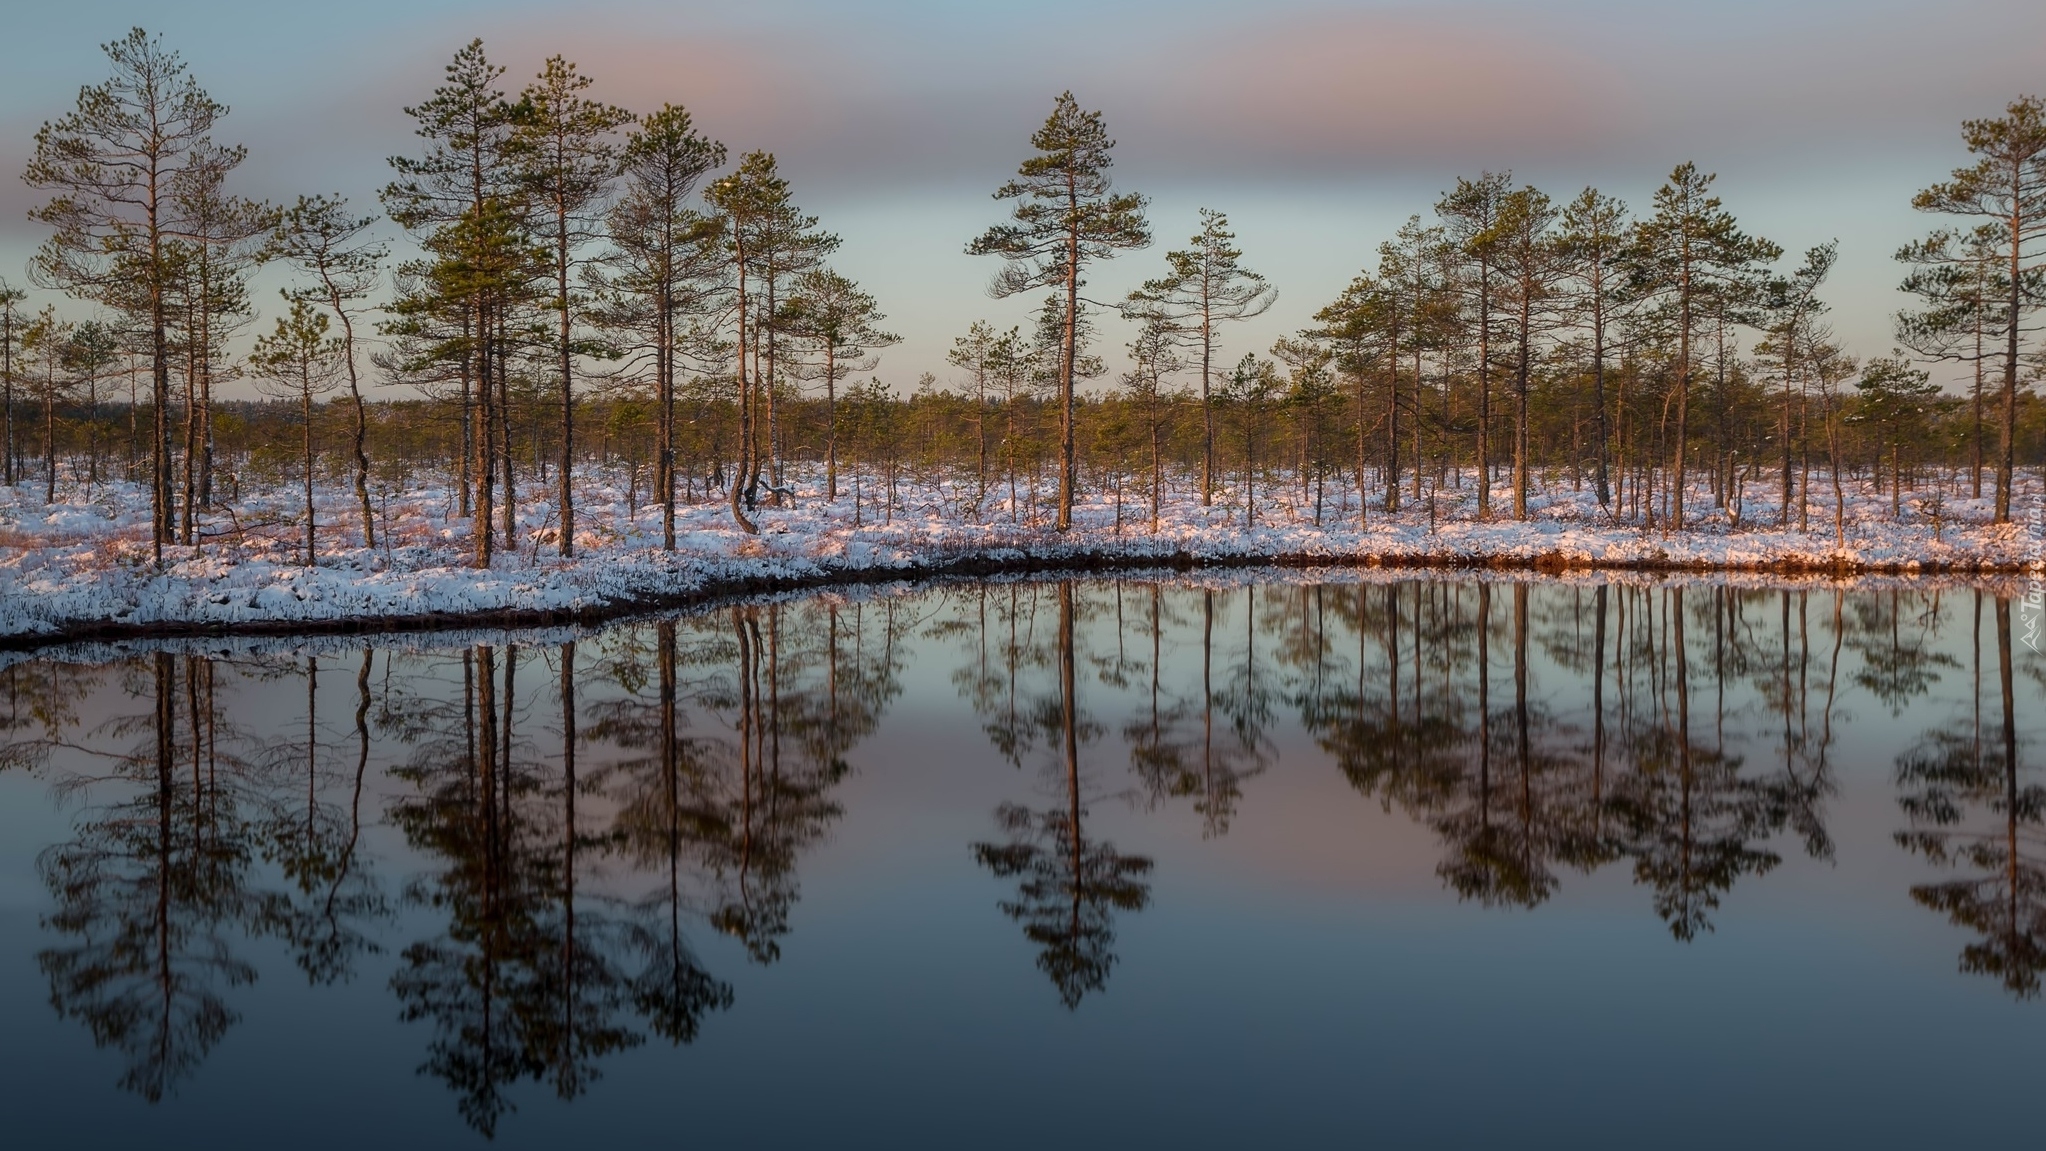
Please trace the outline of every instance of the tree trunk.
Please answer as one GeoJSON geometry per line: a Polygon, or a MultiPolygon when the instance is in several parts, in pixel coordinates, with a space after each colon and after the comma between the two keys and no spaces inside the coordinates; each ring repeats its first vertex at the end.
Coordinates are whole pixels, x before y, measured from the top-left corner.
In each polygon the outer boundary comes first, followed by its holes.
{"type": "Polygon", "coordinates": [[[750,401],[746,363],[747,353],[746,264],[747,254],[743,243],[738,236],[738,222],[734,220],[735,264],[737,279],[737,347],[736,372],[738,395],[739,437],[738,458],[729,495],[729,509],[736,524],[749,535],[758,535],[758,529],[746,515],[743,505],[745,489],[750,480],[752,448],[752,430],[750,401]]]}
{"type": "Polygon", "coordinates": [[[309,378],[303,381],[302,399],[303,446],[305,467],[303,490],[306,516],[305,557],[304,566],[314,566],[316,554],[315,510],[314,505],[314,451],[312,389],[309,378]]]}
{"type": "Polygon", "coordinates": [[[1075,380],[1078,330],[1077,323],[1079,265],[1080,255],[1077,193],[1069,177],[1068,182],[1069,205],[1065,286],[1066,307],[1060,369],[1061,461],[1055,531],[1070,531],[1076,483],[1075,422],[1075,380]]]}
{"type": "MultiPolygon", "coordinates": [[[[835,410],[835,343],[826,340],[825,354],[826,404],[826,488],[827,502],[834,502],[838,493],[837,470],[835,410]]],[[[983,478],[985,470],[985,435],[983,430],[980,439],[980,458],[983,478]]]]}
{"type": "Polygon", "coordinates": [[[491,329],[487,306],[478,302],[475,318],[476,367],[476,402],[470,439],[475,456],[473,479],[476,489],[472,522],[473,566],[487,569],[491,565],[494,547],[494,437],[491,416],[495,405],[492,390],[492,375],[489,349],[491,329]]]}
{"type": "Polygon", "coordinates": [[[558,319],[558,364],[561,386],[561,430],[559,490],[560,557],[566,559],[574,556],[574,514],[572,481],[574,456],[574,415],[569,278],[569,233],[566,204],[556,200],[556,280],[558,319]]]}

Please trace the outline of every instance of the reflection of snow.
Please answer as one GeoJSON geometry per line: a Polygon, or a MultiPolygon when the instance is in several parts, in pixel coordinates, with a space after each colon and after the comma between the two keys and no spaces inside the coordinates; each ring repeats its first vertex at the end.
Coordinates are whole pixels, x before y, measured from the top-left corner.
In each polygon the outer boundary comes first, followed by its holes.
{"type": "MultiPolygon", "coordinates": [[[[1374,501],[1360,530],[1353,501],[1327,488],[1318,526],[1311,491],[1282,475],[1258,486],[1259,522],[1246,528],[1241,500],[1227,490],[1206,510],[1185,491],[1170,492],[1155,534],[1137,484],[1124,485],[1119,513],[1113,490],[1090,491],[1063,536],[1029,514],[992,499],[975,515],[973,482],[903,481],[893,511],[884,515],[869,486],[857,528],[849,495],[828,506],[808,482],[790,508],[759,508],[760,537],[735,529],[721,500],[678,508],[676,552],[661,551],[658,505],[630,509],[623,475],[590,476],[580,486],[576,561],[554,557],[551,489],[538,484],[520,492],[521,546],[485,572],[469,568],[468,522],[452,517],[453,498],[445,488],[421,487],[379,500],[379,548],[360,548],[352,491],[332,484],[320,496],[322,551],[318,567],[300,567],[293,490],[245,494],[234,513],[207,515],[203,548],[167,548],[164,573],[148,570],[148,489],[134,484],[100,485],[94,500],[43,506],[32,485],[0,489],[0,635],[53,631],[90,621],[236,623],[374,619],[516,610],[567,611],[689,593],[741,581],[795,580],[844,573],[902,571],[969,558],[1020,563],[1108,556],[1224,560],[1247,557],[1621,566],[1640,563],[1743,569],[1783,566],[1903,569],[1914,563],[2023,570],[2039,562],[2024,524],[1991,525],[1987,500],[1906,501],[1901,518],[1892,518],[1889,497],[1849,482],[1844,549],[1835,548],[1831,492],[1815,488],[1807,532],[1775,528],[1775,505],[1750,497],[1738,528],[1717,511],[1694,511],[1692,528],[1674,535],[1604,520],[1591,494],[1561,483],[1532,497],[1530,520],[1473,521],[1471,482],[1443,489],[1432,503],[1387,516],[1374,501]]],[[[1702,486],[1686,504],[1695,510],[1712,508],[1702,486]]],[[[2021,479],[2020,503],[2037,496],[2021,479]]]]}

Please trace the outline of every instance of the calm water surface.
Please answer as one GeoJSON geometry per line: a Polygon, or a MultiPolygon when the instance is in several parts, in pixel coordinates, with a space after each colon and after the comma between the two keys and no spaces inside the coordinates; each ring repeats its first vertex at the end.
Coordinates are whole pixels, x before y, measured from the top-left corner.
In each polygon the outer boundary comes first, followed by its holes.
{"type": "Polygon", "coordinates": [[[2046,707],[2022,605],[1979,590],[1453,581],[1354,582],[1021,582],[823,595],[580,632],[170,645],[20,659],[0,672],[0,1084],[9,1147],[809,1146],[944,1147],[1240,1146],[1909,1147],[2036,1139],[2046,957],[2046,707]]]}

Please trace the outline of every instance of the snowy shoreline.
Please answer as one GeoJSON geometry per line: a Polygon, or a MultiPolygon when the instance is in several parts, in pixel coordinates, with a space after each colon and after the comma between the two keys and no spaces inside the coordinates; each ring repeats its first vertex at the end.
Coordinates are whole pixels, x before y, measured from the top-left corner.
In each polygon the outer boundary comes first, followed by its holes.
{"type": "MultiPolygon", "coordinates": [[[[20,648],[70,640],[157,636],[426,630],[583,624],[732,597],[858,583],[1011,574],[1242,567],[1585,573],[1736,575],[1772,581],[2012,577],[2046,569],[2040,538],[2023,523],[1992,525],[1978,501],[1948,498],[1937,533],[1920,505],[1892,518],[1888,502],[1863,492],[1849,502],[1845,548],[1837,547],[1830,516],[1813,509],[1811,532],[1774,528],[1774,508],[1748,504],[1740,527],[1710,510],[1680,534],[1609,522],[1584,491],[1550,490],[1535,497],[1528,521],[1474,519],[1469,488],[1439,492],[1435,517],[1415,508],[1389,515],[1374,507],[1360,530],[1353,501],[1325,500],[1321,526],[1298,486],[1260,490],[1261,521],[1247,528],[1234,492],[1205,510],[1184,492],[1171,493],[1154,535],[1146,506],[1125,490],[1119,526],[1113,497],[1096,492],[1076,509],[1074,529],[1063,534],[1011,518],[1005,504],[969,515],[972,484],[907,485],[892,516],[865,505],[857,527],[848,498],[829,504],[807,492],[791,508],[758,510],[759,537],[738,531],[720,502],[678,507],[676,551],[660,548],[658,505],[629,506],[624,489],[594,480],[581,487],[577,557],[567,562],[552,555],[553,508],[538,498],[520,505],[521,548],[484,570],[468,567],[468,524],[447,514],[447,492],[426,487],[382,500],[379,547],[361,547],[346,490],[328,489],[321,496],[322,545],[317,566],[302,566],[287,493],[241,503],[241,523],[268,519],[274,530],[227,533],[233,521],[207,519],[214,538],[201,548],[167,548],[161,572],[148,566],[146,491],[130,484],[103,486],[96,499],[46,506],[22,489],[0,489],[0,646],[20,648]]],[[[2033,508],[2037,494],[2020,491],[2022,507],[2033,508]]]]}

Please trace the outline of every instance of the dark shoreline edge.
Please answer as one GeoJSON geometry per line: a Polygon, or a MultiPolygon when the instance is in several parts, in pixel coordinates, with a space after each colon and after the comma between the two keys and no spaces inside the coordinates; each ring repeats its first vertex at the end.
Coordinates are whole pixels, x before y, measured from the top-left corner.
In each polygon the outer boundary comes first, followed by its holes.
{"type": "Polygon", "coordinates": [[[971,555],[893,565],[838,568],[800,575],[731,577],[708,580],[683,592],[650,592],[571,609],[512,608],[481,611],[294,620],[120,622],[109,620],[72,620],[52,630],[0,635],[0,652],[23,652],[78,642],[248,636],[339,635],[598,625],[644,614],[702,607],[736,599],[824,588],[979,577],[1147,571],[1185,572],[1209,569],[1310,568],[1561,575],[1613,572],[1668,576],[1757,575],[1795,579],[1879,577],[1938,578],[1959,581],[2030,578],[2032,571],[2023,565],[1980,563],[1872,563],[1845,560],[1822,563],[1788,560],[1741,565],[1644,559],[1602,561],[1549,553],[1531,557],[1293,553],[1203,556],[1183,551],[1167,555],[1080,551],[1050,555],[971,555]]]}

